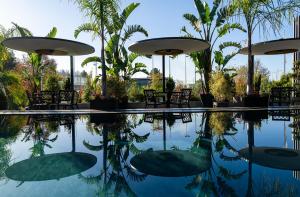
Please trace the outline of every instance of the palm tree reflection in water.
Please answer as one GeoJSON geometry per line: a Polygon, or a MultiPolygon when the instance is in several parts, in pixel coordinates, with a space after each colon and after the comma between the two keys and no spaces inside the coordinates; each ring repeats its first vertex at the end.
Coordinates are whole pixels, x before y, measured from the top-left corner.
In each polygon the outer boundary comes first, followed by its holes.
{"type": "MultiPolygon", "coordinates": [[[[150,133],[147,133],[143,135],[139,135],[134,132],[134,129],[143,123],[142,119],[139,119],[137,115],[123,115],[112,115],[106,120],[98,122],[92,126],[88,126],[94,132],[102,136],[102,140],[99,145],[92,145],[85,141],[83,142],[85,147],[93,151],[103,151],[103,170],[98,176],[86,177],[80,177],[88,183],[97,184],[98,186],[97,195],[102,196],[118,196],[122,194],[129,196],[137,196],[131,189],[127,182],[126,178],[129,177],[133,181],[139,182],[144,180],[147,175],[138,173],[132,169],[128,160],[131,152],[134,156],[142,152],[136,147],[134,143],[142,143],[147,140],[150,133]]],[[[100,120],[102,118],[100,117],[94,119],[100,120]]]]}

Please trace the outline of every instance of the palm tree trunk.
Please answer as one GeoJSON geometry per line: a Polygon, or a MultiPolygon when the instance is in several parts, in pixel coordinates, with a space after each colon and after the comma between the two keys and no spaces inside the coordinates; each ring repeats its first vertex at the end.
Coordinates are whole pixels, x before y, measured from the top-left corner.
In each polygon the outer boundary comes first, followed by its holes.
{"type": "Polygon", "coordinates": [[[205,85],[205,89],[206,93],[209,93],[210,87],[209,89],[209,85],[210,75],[212,71],[211,56],[211,49],[207,49],[206,51],[205,49],[205,60],[204,60],[206,64],[204,67],[204,75],[205,85]]]}
{"type": "Polygon", "coordinates": [[[252,29],[249,25],[248,27],[248,72],[247,89],[247,95],[249,95],[253,94],[253,89],[254,73],[254,65],[252,53],[252,29]]]}
{"type": "Polygon", "coordinates": [[[100,6],[101,18],[101,46],[101,54],[102,70],[102,76],[101,80],[102,84],[102,96],[106,97],[107,89],[107,85],[106,80],[107,82],[106,67],[104,49],[104,14],[103,5],[102,2],[100,6]]]}

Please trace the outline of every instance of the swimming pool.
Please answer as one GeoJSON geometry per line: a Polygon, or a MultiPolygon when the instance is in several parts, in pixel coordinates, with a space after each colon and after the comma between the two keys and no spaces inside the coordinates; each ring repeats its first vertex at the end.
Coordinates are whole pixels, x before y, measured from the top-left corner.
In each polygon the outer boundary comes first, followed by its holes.
{"type": "Polygon", "coordinates": [[[286,111],[253,111],[251,112],[222,112],[123,114],[63,115],[13,116],[0,116],[0,196],[144,196],[279,196],[297,196],[300,188],[300,121],[297,113],[286,111]]]}

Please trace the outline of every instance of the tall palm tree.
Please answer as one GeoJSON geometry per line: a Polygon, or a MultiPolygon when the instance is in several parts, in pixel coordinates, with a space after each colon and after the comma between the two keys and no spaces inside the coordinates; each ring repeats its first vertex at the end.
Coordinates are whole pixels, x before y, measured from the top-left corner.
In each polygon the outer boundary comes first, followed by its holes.
{"type": "Polygon", "coordinates": [[[228,7],[222,7],[221,0],[214,0],[212,9],[209,7],[208,3],[202,0],[194,0],[194,3],[197,9],[198,16],[193,14],[189,13],[184,14],[183,17],[189,22],[193,29],[199,36],[196,36],[187,30],[186,26],[182,27],[181,31],[188,37],[198,37],[212,44],[211,45],[210,48],[202,52],[191,53],[191,56],[199,72],[204,75],[205,89],[206,93],[210,92],[209,91],[209,82],[210,74],[212,70],[212,56],[214,47],[217,41],[225,35],[229,33],[233,30],[240,30],[245,32],[240,23],[229,23],[227,19],[231,13],[228,7]]]}
{"type": "MultiPolygon", "coordinates": [[[[141,25],[126,25],[126,22],[133,12],[140,4],[138,3],[130,3],[119,15],[119,12],[113,13],[112,20],[107,22],[105,25],[108,35],[109,39],[106,40],[107,45],[105,48],[106,61],[111,67],[106,67],[108,74],[119,77],[122,76],[124,80],[129,80],[132,75],[138,72],[148,73],[146,69],[146,65],[142,63],[133,63],[139,56],[136,54],[132,53],[128,55],[127,50],[125,46],[126,42],[136,33],[140,33],[148,37],[148,33],[141,25]]],[[[94,57],[89,57],[82,62],[82,66],[83,66],[91,62],[97,62],[102,63],[101,67],[103,67],[102,59],[96,56],[92,56],[94,57]]],[[[76,37],[81,31],[88,31],[84,28],[78,28],[75,32],[76,37]]]]}
{"type": "Polygon", "coordinates": [[[248,40],[248,71],[247,90],[247,94],[249,95],[253,94],[254,88],[254,65],[252,53],[252,36],[258,26],[260,29],[263,30],[263,33],[268,33],[269,29],[271,29],[275,35],[279,34],[281,28],[284,24],[284,20],[287,20],[292,18],[295,11],[299,11],[300,1],[298,0],[229,0],[230,8],[230,12],[235,14],[232,15],[234,19],[238,20],[243,19],[246,27],[248,40]]]}
{"type": "Polygon", "coordinates": [[[102,72],[102,76],[101,80],[102,84],[102,96],[106,96],[107,89],[106,80],[106,73],[105,50],[105,43],[107,30],[105,24],[106,24],[113,19],[112,18],[113,14],[117,12],[119,0],[74,0],[79,6],[81,10],[85,12],[87,16],[91,19],[91,22],[85,23],[80,26],[75,30],[74,35],[76,39],[80,33],[83,32],[89,32],[93,34],[93,37],[100,37],[101,41],[101,56],[102,72]]]}

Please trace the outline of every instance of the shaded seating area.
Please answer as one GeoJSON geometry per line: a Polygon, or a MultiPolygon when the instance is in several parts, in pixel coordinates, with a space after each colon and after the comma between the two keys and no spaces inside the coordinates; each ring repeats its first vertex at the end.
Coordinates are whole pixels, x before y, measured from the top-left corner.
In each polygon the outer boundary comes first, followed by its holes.
{"type": "Polygon", "coordinates": [[[288,106],[292,104],[294,104],[293,93],[294,93],[294,89],[291,87],[273,87],[271,90],[270,98],[269,101],[269,105],[272,106],[288,106]]]}
{"type": "Polygon", "coordinates": [[[166,96],[168,95],[167,92],[159,92],[152,89],[150,89],[144,90],[145,104],[146,107],[152,106],[156,108],[157,106],[164,105],[169,103],[170,104],[176,105],[179,107],[186,106],[190,107],[190,103],[192,91],[192,89],[190,89],[184,88],[186,89],[181,89],[181,91],[177,92],[172,92],[170,97],[166,96]]]}
{"type": "Polygon", "coordinates": [[[78,110],[78,104],[79,96],[78,92],[69,90],[61,90],[59,91],[41,91],[37,93],[29,94],[31,93],[27,92],[27,96],[29,101],[29,109],[31,110],[35,110],[35,109],[39,110],[46,109],[65,109],[69,108],[72,109],[77,108],[78,110]]]}

